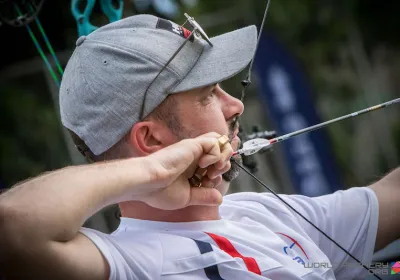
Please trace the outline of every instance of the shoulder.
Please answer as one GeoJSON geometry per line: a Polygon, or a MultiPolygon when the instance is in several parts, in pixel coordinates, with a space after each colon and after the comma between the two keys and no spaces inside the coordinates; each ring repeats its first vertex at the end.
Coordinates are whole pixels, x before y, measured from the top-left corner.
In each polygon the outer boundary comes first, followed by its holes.
{"type": "MultiPolygon", "coordinates": [[[[240,210],[269,212],[270,214],[281,215],[285,215],[289,214],[288,209],[282,202],[271,193],[240,192],[224,196],[224,201],[221,208],[230,208],[230,209],[234,208],[240,210]]],[[[279,194],[280,197],[290,198],[293,195],[287,195],[279,194]]]]}
{"type": "Polygon", "coordinates": [[[350,204],[354,207],[367,204],[376,204],[376,195],[369,187],[354,187],[346,190],[339,190],[333,193],[316,197],[310,197],[298,194],[278,194],[279,198],[277,198],[274,194],[265,192],[261,193],[249,192],[243,192],[227,195],[224,198],[224,202],[222,205],[222,209],[228,209],[231,211],[235,209],[243,211],[259,211],[278,216],[284,215],[293,217],[294,215],[285,202],[296,209],[302,212],[327,211],[331,209],[339,207],[343,204],[350,204]]]}
{"type": "MultiPolygon", "coordinates": [[[[156,232],[142,231],[129,231],[128,229],[120,228],[110,234],[105,233],[92,229],[83,227],[79,230],[82,233],[94,242],[104,243],[105,247],[114,246],[120,247],[129,244],[134,244],[137,250],[141,250],[152,249],[157,251],[161,249],[159,242],[154,242],[154,240],[158,240],[158,235],[156,232]],[[152,248],[148,248],[149,245],[152,248]]],[[[126,248],[129,249],[130,245],[126,248]]]]}
{"type": "Polygon", "coordinates": [[[139,231],[134,233],[126,231],[124,228],[119,228],[111,234],[102,233],[96,230],[82,227],[79,231],[92,241],[104,256],[110,267],[110,279],[121,279],[135,277],[135,279],[151,279],[156,276],[160,275],[161,269],[157,270],[162,265],[162,248],[157,233],[139,231]]]}

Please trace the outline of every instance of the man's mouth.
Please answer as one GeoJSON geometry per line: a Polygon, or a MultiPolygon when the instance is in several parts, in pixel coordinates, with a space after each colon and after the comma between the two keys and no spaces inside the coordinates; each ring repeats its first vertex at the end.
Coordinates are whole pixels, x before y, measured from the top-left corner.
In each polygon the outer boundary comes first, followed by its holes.
{"type": "Polygon", "coordinates": [[[239,133],[239,129],[237,127],[235,131],[234,130],[233,138],[237,137],[238,133],[239,133]]]}
{"type": "Polygon", "coordinates": [[[239,129],[237,128],[232,135],[231,144],[234,144],[232,145],[234,150],[237,150],[239,148],[240,142],[240,138],[238,137],[239,129]]]}
{"type": "MultiPolygon", "coordinates": [[[[230,141],[232,145],[234,150],[238,149],[238,148],[240,144],[240,138],[238,137],[239,131],[239,125],[237,122],[235,127],[231,126],[230,127],[230,131],[229,136],[231,141],[230,141]]],[[[235,123],[231,123],[232,126],[235,123]]]]}

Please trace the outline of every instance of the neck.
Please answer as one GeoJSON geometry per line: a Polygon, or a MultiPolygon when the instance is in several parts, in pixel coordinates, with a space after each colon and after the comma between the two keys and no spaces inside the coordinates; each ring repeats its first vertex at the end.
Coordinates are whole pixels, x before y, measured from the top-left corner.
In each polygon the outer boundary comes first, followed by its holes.
{"type": "Polygon", "coordinates": [[[220,219],[218,206],[191,206],[184,208],[176,210],[164,210],[152,207],[142,202],[134,201],[120,203],[121,215],[122,217],[133,218],[143,220],[159,221],[168,222],[190,222],[197,221],[216,220],[220,219]]]}
{"type": "MultiPolygon", "coordinates": [[[[167,222],[190,222],[197,221],[218,220],[220,219],[219,210],[219,206],[191,206],[176,210],[164,210],[152,207],[142,202],[136,201],[129,201],[127,202],[123,202],[119,204],[120,209],[122,217],[138,219],[143,220],[160,221],[167,222]]],[[[226,193],[229,187],[229,183],[224,181],[218,186],[218,190],[223,194],[226,193]]]]}

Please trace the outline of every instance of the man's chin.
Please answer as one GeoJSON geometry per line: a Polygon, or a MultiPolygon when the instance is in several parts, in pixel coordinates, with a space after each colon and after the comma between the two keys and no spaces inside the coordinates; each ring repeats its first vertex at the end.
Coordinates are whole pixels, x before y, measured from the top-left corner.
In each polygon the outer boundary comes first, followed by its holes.
{"type": "Polygon", "coordinates": [[[237,163],[242,164],[242,159],[241,155],[235,155],[234,157],[233,155],[230,161],[231,161],[231,169],[222,175],[222,179],[227,182],[230,182],[236,178],[237,178],[240,173],[240,167],[234,163],[234,161],[239,162],[237,163]]]}

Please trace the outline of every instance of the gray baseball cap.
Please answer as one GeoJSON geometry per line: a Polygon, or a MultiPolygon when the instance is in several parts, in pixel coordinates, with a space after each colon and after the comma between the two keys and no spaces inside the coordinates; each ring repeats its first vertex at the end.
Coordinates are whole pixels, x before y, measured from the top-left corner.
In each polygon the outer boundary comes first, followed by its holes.
{"type": "Polygon", "coordinates": [[[66,67],[62,80],[60,91],[60,112],[63,125],[79,136],[96,156],[103,153],[119,141],[132,127],[136,123],[153,111],[168,95],[217,83],[230,78],[245,68],[253,56],[256,46],[257,31],[255,26],[250,26],[211,38],[212,46],[198,36],[192,36],[166,68],[156,77],[165,64],[188,37],[190,31],[170,21],[150,15],[135,15],[101,27],[87,36],[82,36],[77,40],[75,49],[66,67]]]}

